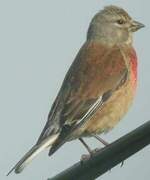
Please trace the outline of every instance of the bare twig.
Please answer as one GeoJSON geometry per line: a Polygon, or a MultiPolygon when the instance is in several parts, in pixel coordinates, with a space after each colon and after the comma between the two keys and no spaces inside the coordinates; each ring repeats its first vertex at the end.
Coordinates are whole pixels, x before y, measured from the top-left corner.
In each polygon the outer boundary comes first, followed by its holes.
{"type": "Polygon", "coordinates": [[[79,162],[75,164],[71,167],[65,170],[59,174],[54,177],[47,179],[50,180],[93,180],[106,172],[111,169],[115,166],[131,156],[149,144],[150,144],[150,121],[148,121],[148,122],[124,136],[119,139],[106,147],[102,149],[98,152],[91,158],[88,160],[83,162],[83,163],[79,162]]]}

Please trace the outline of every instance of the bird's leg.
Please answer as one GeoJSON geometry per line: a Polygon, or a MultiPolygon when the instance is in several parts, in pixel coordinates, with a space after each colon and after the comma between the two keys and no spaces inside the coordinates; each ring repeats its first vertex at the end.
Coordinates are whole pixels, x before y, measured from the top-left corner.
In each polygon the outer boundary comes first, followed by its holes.
{"type": "Polygon", "coordinates": [[[81,156],[81,161],[83,161],[87,160],[91,158],[92,154],[93,153],[91,149],[85,142],[82,138],[79,138],[80,141],[87,150],[89,153],[90,154],[85,154],[81,156]]]}
{"type": "MultiPolygon", "coordinates": [[[[110,144],[103,139],[97,135],[94,135],[93,133],[93,137],[94,137],[99,141],[105,146],[109,145],[110,144]]],[[[124,161],[121,162],[121,167],[123,167],[124,163],[124,161]]]]}
{"type": "Polygon", "coordinates": [[[82,155],[81,160],[82,161],[90,159],[92,155],[98,151],[98,149],[92,150],[91,149],[85,142],[82,138],[79,138],[80,142],[82,143],[89,153],[90,154],[86,154],[82,155]]]}
{"type": "Polygon", "coordinates": [[[93,134],[93,138],[94,137],[104,145],[106,146],[110,144],[97,135],[93,134]]]}
{"type": "Polygon", "coordinates": [[[81,138],[79,138],[80,141],[87,150],[89,153],[90,155],[92,152],[91,148],[85,143],[85,141],[81,138]]]}

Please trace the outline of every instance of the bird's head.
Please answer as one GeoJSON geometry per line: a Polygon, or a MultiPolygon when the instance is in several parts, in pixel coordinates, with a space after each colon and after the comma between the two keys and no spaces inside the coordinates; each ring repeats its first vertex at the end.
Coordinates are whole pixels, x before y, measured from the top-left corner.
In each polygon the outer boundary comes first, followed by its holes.
{"type": "Polygon", "coordinates": [[[132,43],[132,38],[133,32],[134,32],[145,26],[143,24],[132,19],[127,12],[123,9],[119,7],[110,5],[106,7],[95,15],[90,24],[89,31],[88,29],[87,39],[101,41],[105,43],[107,43],[111,45],[118,44],[123,44],[121,43],[130,44],[132,43]]]}

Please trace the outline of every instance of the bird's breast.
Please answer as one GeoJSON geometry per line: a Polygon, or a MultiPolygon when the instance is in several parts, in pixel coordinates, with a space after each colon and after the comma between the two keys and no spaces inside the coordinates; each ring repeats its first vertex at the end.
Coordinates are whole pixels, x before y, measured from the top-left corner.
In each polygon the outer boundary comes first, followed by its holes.
{"type": "Polygon", "coordinates": [[[112,129],[121,119],[126,113],[131,105],[133,101],[137,84],[137,60],[135,51],[133,50],[130,55],[130,64],[129,73],[128,77],[126,81],[119,89],[115,91],[108,101],[107,101],[101,109],[97,110],[97,111],[93,116],[84,126],[80,128],[79,133],[80,135],[80,132],[83,136],[87,136],[91,134],[96,134],[106,132],[112,129]]]}

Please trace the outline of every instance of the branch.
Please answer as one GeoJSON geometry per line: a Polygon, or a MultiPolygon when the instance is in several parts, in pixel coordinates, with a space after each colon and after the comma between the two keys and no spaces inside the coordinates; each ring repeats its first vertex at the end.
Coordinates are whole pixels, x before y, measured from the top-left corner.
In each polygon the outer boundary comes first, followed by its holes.
{"type": "Polygon", "coordinates": [[[150,144],[150,121],[148,121],[148,122],[124,136],[114,142],[106,147],[102,149],[94,155],[88,160],[83,162],[79,162],[75,164],[71,167],[65,170],[59,174],[54,177],[47,179],[50,180],[93,180],[106,172],[118,164],[122,162],[149,144],[150,144]]]}

